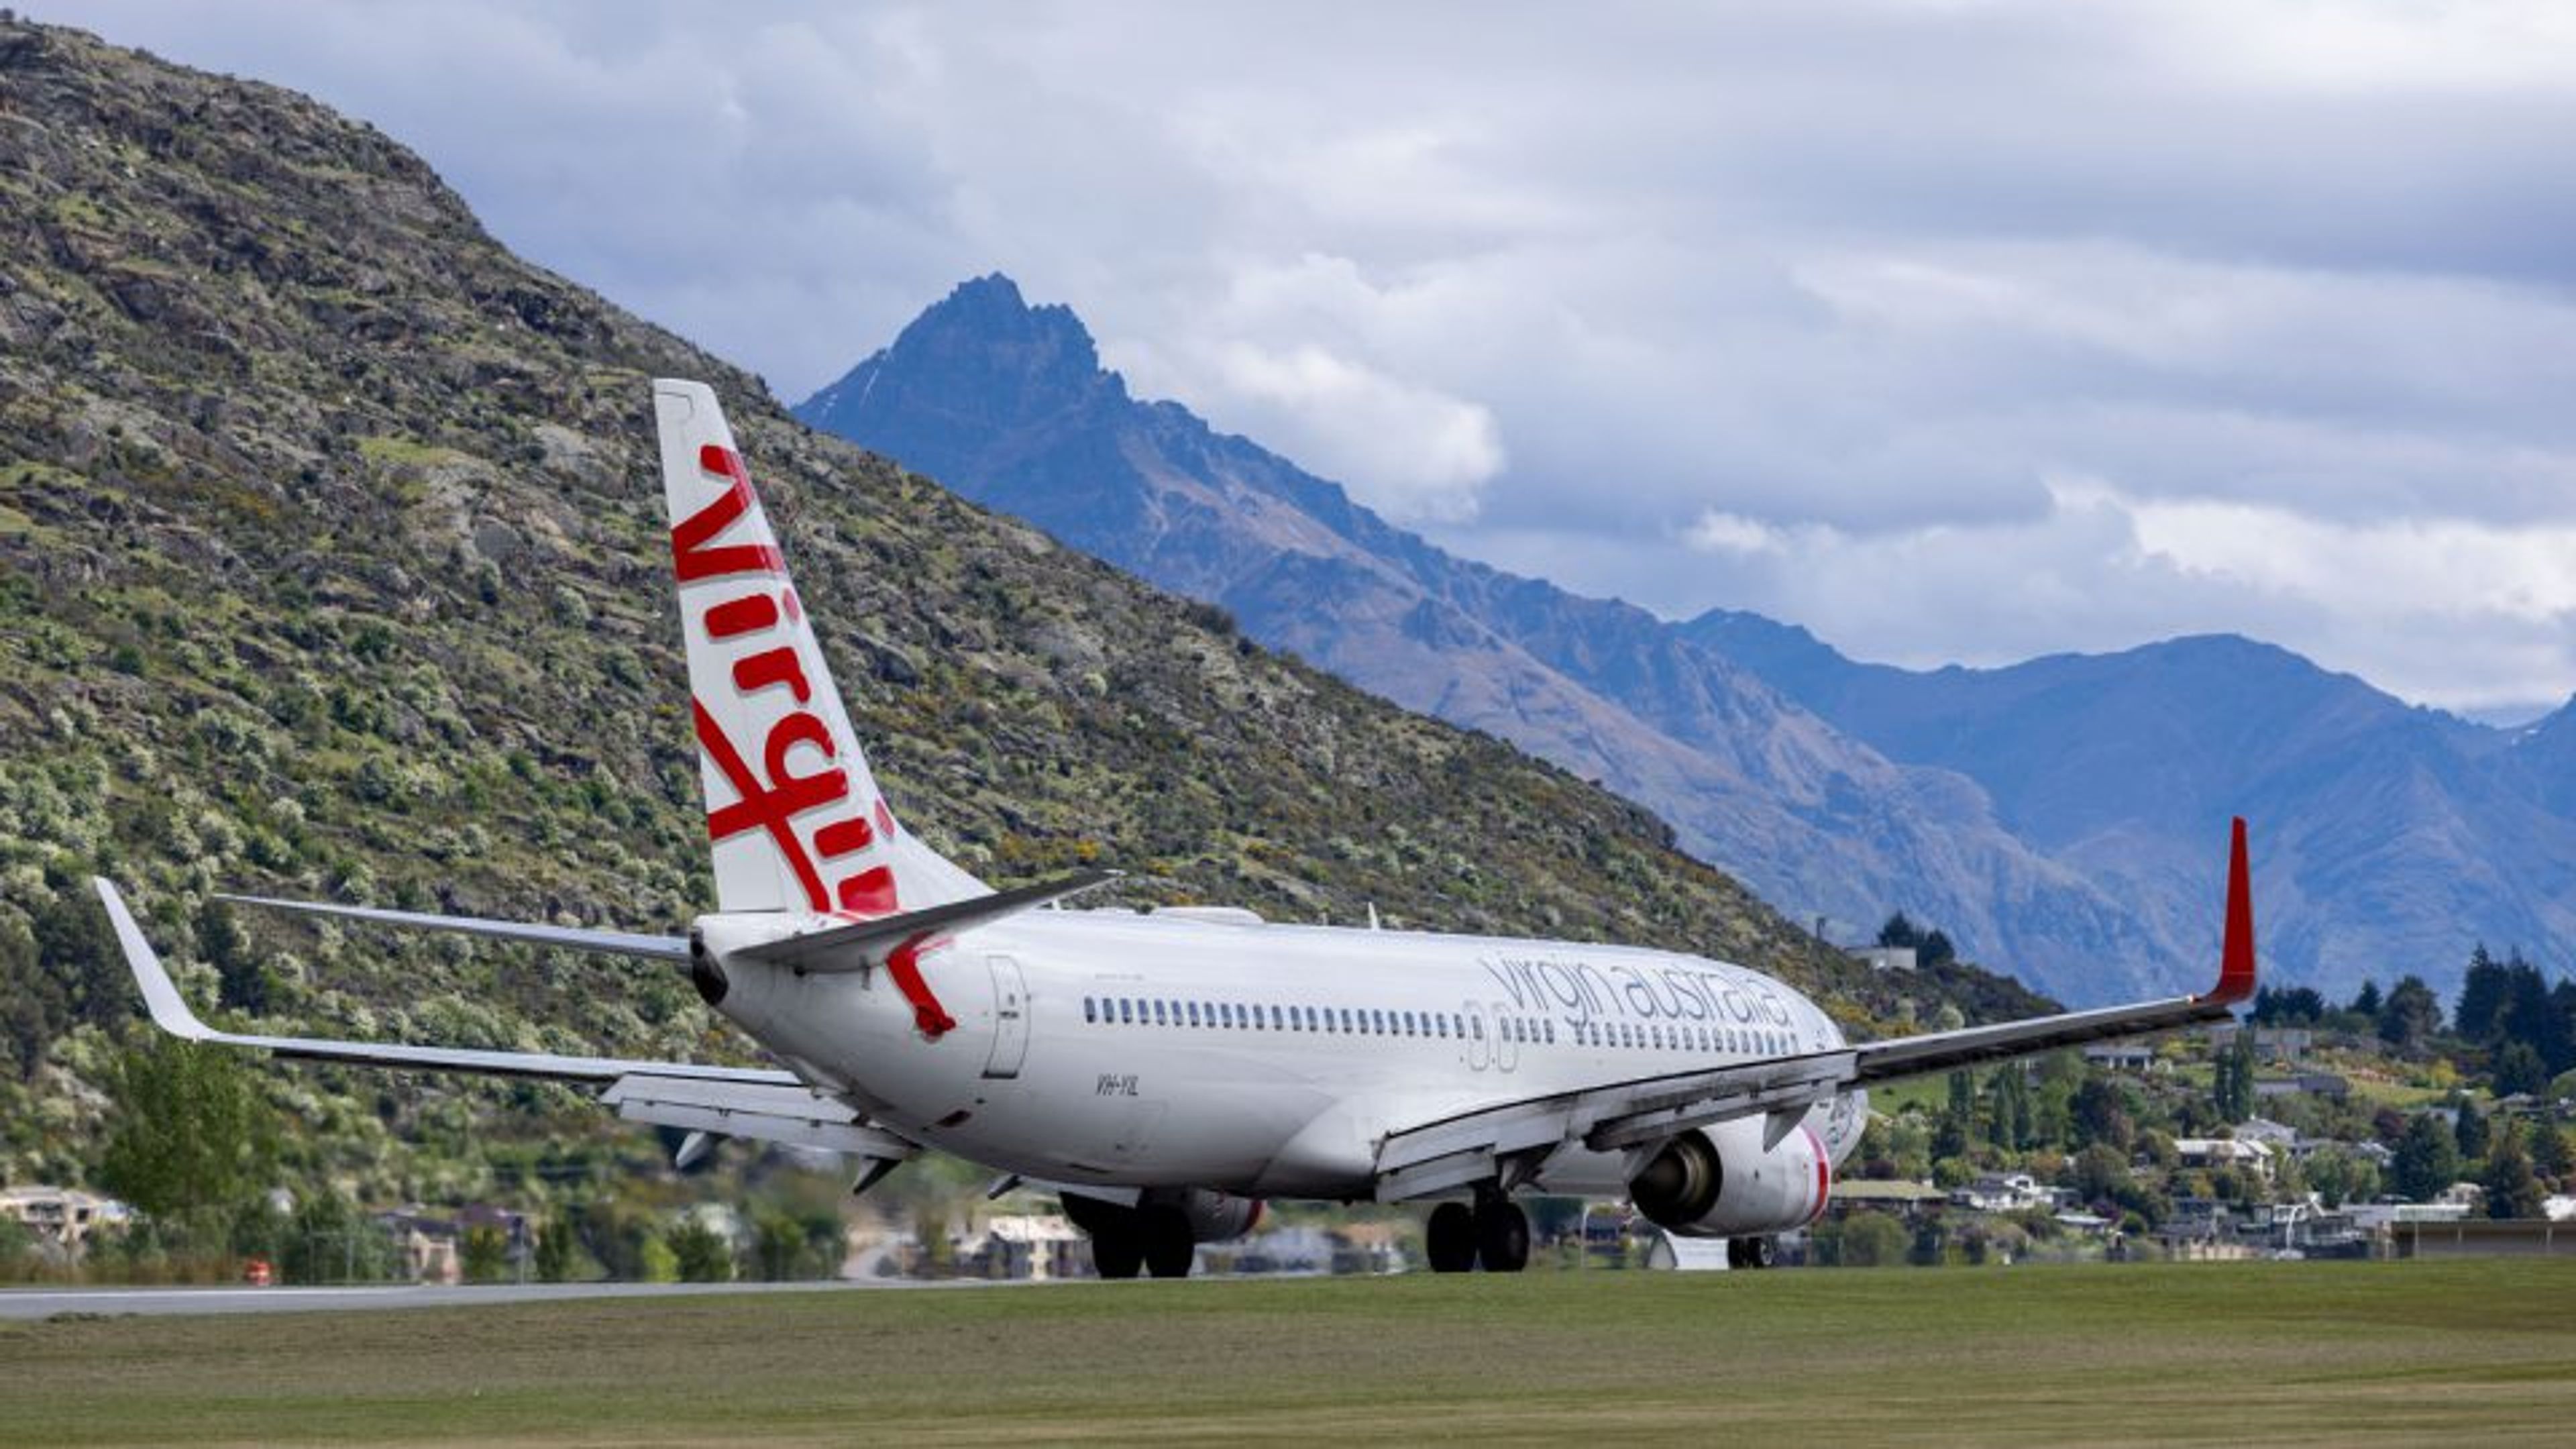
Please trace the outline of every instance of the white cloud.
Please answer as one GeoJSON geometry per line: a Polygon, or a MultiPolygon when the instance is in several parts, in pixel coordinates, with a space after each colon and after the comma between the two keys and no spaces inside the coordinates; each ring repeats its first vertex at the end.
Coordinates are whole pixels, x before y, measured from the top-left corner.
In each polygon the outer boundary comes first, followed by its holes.
{"type": "Polygon", "coordinates": [[[510,245],[804,394],[873,349],[962,277],[1003,268],[1035,299],[1072,303],[1143,395],[1175,397],[1469,551],[1670,609],[1763,607],[1864,656],[1924,661],[2123,646],[2189,629],[2271,637],[2421,700],[2550,699],[2576,688],[2563,586],[2576,489],[2576,11],[2542,0],[2371,5],[2174,0],[1879,0],[1782,8],[1650,4],[1489,20],[1477,5],[1259,8],[1077,4],[793,6],[398,0],[215,8],[173,0],[56,0],[43,11],[186,61],[307,89],[421,149],[510,245]]]}

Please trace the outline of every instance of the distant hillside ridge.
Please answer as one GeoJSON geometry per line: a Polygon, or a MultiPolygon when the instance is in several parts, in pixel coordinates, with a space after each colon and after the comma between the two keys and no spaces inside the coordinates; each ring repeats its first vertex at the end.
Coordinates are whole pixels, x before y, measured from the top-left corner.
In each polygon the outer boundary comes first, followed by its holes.
{"type": "Polygon", "coordinates": [[[1913,671],[1853,662],[1801,631],[1753,614],[1715,612],[1678,627],[1749,666],[1812,710],[1893,757],[1959,771],[1979,781],[2016,834],[2118,893],[2175,916],[2193,909],[2209,868],[2196,849],[2196,824],[2213,811],[2237,809],[2260,821],[2267,842],[2266,941],[2283,973],[2346,1000],[2362,980],[2416,970],[2449,991],[2475,942],[2521,950],[2550,970],[2568,970],[2576,934],[2576,701],[2531,727],[2501,730],[2407,703],[2278,647],[2228,635],[2176,639],[2115,654],[2051,656],[2004,668],[1913,671]]]}
{"type": "MultiPolygon", "coordinates": [[[[1125,902],[1229,901],[1285,918],[1553,936],[1693,949],[1773,970],[1880,1030],[1951,1001],[1974,1016],[2022,1014],[2038,1004],[2014,985],[1968,970],[1909,982],[1876,977],[1671,844],[1653,816],[1494,740],[1411,715],[1247,640],[1214,611],[1156,590],[791,419],[751,375],[504,251],[420,159],[380,133],[279,88],[191,71],[60,28],[0,22],[0,1181],[78,1181],[93,1167],[106,1047],[141,1011],[84,878],[114,876],[209,1016],[282,1030],[643,1057],[716,1057],[742,1048],[672,972],[349,928],[288,928],[215,909],[219,889],[667,932],[709,904],[707,849],[654,446],[650,377],[703,378],[722,396],[884,789],[926,840],[1003,884],[1093,861],[1126,869],[1125,902]]],[[[385,1199],[467,1200],[494,1187],[493,1157],[515,1153],[512,1192],[542,1192],[553,1162],[633,1135],[565,1089],[271,1068],[263,1089],[315,1129],[280,1145],[289,1174],[385,1199]]]]}

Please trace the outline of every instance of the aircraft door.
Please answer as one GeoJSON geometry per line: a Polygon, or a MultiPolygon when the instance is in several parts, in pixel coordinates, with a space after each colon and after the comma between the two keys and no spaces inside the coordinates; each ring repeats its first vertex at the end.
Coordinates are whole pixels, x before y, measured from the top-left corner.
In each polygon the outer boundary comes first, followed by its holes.
{"type": "Polygon", "coordinates": [[[1486,1010],[1479,1004],[1471,1001],[1464,1004],[1463,1013],[1469,1031],[1464,1047],[1465,1061],[1470,1070],[1481,1072],[1489,1069],[1493,1063],[1493,1044],[1489,1035],[1491,1028],[1486,1010]]]}
{"type": "Polygon", "coordinates": [[[988,957],[993,988],[995,1035],[983,1075],[988,1078],[1014,1078],[1019,1074],[1025,1055],[1028,1033],[1028,1009],[1023,972],[1014,957],[996,954],[988,957]]]}

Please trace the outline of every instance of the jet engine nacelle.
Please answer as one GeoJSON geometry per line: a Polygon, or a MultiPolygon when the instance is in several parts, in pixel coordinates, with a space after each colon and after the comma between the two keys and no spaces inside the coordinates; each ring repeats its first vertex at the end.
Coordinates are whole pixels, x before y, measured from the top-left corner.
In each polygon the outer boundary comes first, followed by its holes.
{"type": "Polygon", "coordinates": [[[1264,1201],[1201,1188],[1149,1188],[1140,1193],[1132,1207],[1066,1190],[1060,1196],[1068,1217],[1083,1231],[1096,1235],[1104,1228],[1142,1213],[1175,1214],[1188,1226],[1191,1242],[1216,1243],[1236,1239],[1252,1231],[1264,1213],[1264,1201]]]}
{"type": "Polygon", "coordinates": [[[1240,1197],[1212,1190],[1192,1188],[1169,1194],[1149,1190],[1144,1200],[1151,1205],[1167,1202],[1178,1209],[1189,1224],[1193,1240],[1200,1243],[1226,1242],[1249,1233],[1263,1216],[1264,1204],[1260,1199],[1240,1197]]]}
{"type": "Polygon", "coordinates": [[[1802,1124],[1767,1152],[1762,1145],[1762,1120],[1757,1116],[1688,1132],[1671,1140],[1629,1184],[1631,1200],[1642,1215],[1666,1231],[1685,1237],[1729,1237],[1778,1233],[1810,1222],[1822,1213],[1830,1194],[1831,1162],[1817,1135],[1802,1124]]]}

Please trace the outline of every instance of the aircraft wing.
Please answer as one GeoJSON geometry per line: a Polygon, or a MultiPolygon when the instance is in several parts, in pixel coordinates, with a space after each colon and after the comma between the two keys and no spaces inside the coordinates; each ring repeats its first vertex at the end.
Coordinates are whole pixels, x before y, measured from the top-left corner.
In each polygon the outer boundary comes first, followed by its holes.
{"type": "Polygon", "coordinates": [[[2255,992],[2256,978],[2245,823],[2239,818],[2233,828],[2221,977],[2210,991],[2196,995],[1848,1046],[1703,1070],[1666,1074],[1499,1104],[1398,1130],[1379,1144],[1377,1197],[1389,1202],[1438,1195],[1477,1182],[1502,1181],[1507,1188],[1533,1172],[1556,1149],[1572,1145],[1603,1152],[1647,1147],[1689,1130],[1756,1114],[1766,1116],[1765,1145],[1774,1147],[1816,1104],[1852,1088],[2094,1042],[2222,1020],[2255,992]]]}
{"type": "Polygon", "coordinates": [[[869,1122],[847,1104],[816,1092],[784,1069],[730,1067],[658,1061],[237,1033],[213,1029],[189,1007],[112,882],[97,878],[94,884],[157,1027],[184,1040],[262,1050],[282,1058],[561,1082],[593,1088],[624,1120],[844,1152],[890,1164],[917,1154],[918,1145],[869,1122]]]}

